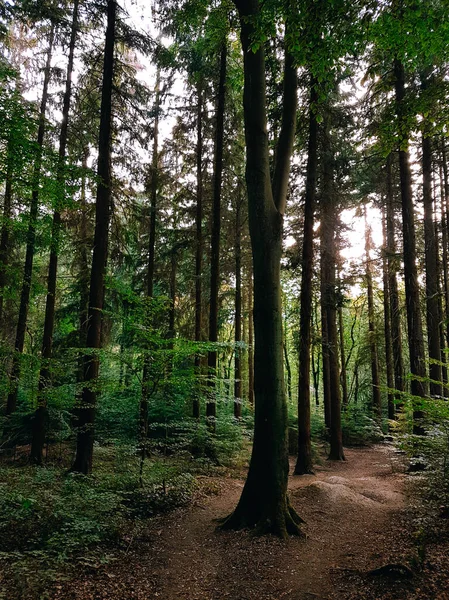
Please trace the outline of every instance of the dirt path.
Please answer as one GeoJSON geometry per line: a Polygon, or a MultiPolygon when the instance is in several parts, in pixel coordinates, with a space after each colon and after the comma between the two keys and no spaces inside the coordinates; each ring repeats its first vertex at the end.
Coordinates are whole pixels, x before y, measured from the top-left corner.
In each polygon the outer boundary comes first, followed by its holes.
{"type": "Polygon", "coordinates": [[[316,469],[316,476],[290,477],[289,485],[292,504],[307,523],[302,527],[308,538],[283,542],[271,537],[255,538],[245,532],[216,532],[213,519],[225,516],[235,507],[243,486],[243,481],[231,479],[215,481],[221,491],[216,495],[203,498],[195,507],[155,519],[146,534],[137,540],[115,566],[83,578],[68,587],[64,586],[52,598],[65,599],[105,599],[220,600],[228,598],[234,600],[295,600],[363,598],[364,594],[352,595],[351,573],[364,572],[390,561],[397,550],[392,547],[391,531],[405,507],[403,491],[404,476],[397,467],[392,449],[385,445],[371,448],[346,450],[346,463],[326,463],[316,469]]]}

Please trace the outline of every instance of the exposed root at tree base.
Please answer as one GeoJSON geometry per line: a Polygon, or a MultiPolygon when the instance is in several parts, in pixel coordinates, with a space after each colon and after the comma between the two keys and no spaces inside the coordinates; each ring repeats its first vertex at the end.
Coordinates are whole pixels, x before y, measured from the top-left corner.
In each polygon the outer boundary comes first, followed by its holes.
{"type": "Polygon", "coordinates": [[[269,534],[274,535],[283,539],[287,539],[289,535],[293,536],[306,537],[299,526],[305,522],[295,511],[287,500],[286,509],[274,519],[262,516],[256,520],[254,517],[254,511],[248,511],[249,515],[239,506],[227,517],[220,520],[217,529],[222,530],[235,530],[248,529],[252,530],[254,534],[259,536],[269,534]]]}

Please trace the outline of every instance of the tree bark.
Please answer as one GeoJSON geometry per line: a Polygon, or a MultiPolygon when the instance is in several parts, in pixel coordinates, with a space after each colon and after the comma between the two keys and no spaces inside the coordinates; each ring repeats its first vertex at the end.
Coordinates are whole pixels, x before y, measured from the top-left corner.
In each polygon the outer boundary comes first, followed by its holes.
{"type": "Polygon", "coordinates": [[[316,104],[318,100],[317,80],[311,76],[310,87],[308,158],[307,164],[304,215],[300,303],[300,333],[298,384],[298,453],[294,473],[298,475],[313,473],[313,467],[311,449],[310,409],[310,369],[312,304],[313,254],[315,201],[316,193],[318,130],[318,125],[316,115],[316,104]]]}
{"type": "Polygon", "coordinates": [[[96,200],[95,230],[90,283],[86,348],[93,350],[85,354],[83,362],[84,368],[84,384],[81,401],[78,411],[78,426],[76,454],[72,470],[85,474],[90,474],[92,470],[94,435],[94,426],[99,366],[98,350],[101,343],[101,328],[104,293],[104,284],[107,260],[112,178],[111,167],[112,97],[113,86],[116,13],[117,6],[115,0],[107,0],[107,24],[103,68],[103,76],[99,138],[98,167],[97,171],[98,181],[96,200]]]}
{"type": "Polygon", "coordinates": [[[57,275],[60,239],[61,213],[65,199],[65,164],[68,133],[68,124],[71,100],[72,76],[74,61],[74,54],[78,25],[78,0],[74,0],[72,16],[71,34],[69,44],[69,53],[62,113],[62,119],[59,140],[57,184],[57,193],[56,204],[53,216],[52,231],[48,272],[46,304],[41,357],[42,355],[42,363],[39,375],[38,394],[38,405],[34,415],[30,457],[31,461],[41,465],[43,449],[45,441],[48,415],[47,404],[47,391],[51,384],[51,371],[50,362],[52,355],[52,350],[55,315],[57,275]]]}
{"type": "Polygon", "coordinates": [[[36,228],[39,206],[39,189],[45,128],[46,123],[45,119],[48,97],[48,90],[50,79],[50,71],[54,38],[54,26],[52,23],[50,32],[44,76],[43,88],[39,116],[39,124],[37,138],[37,156],[34,163],[33,172],[33,184],[30,208],[25,261],[18,319],[14,349],[15,351],[12,363],[10,381],[10,387],[7,399],[6,415],[10,415],[16,410],[17,404],[18,388],[21,368],[20,361],[23,353],[31,288],[33,266],[35,250],[36,228]]]}
{"type": "MultiPolygon", "coordinates": [[[[404,271],[408,330],[408,339],[411,376],[411,394],[416,397],[426,397],[427,394],[425,356],[421,314],[419,300],[419,286],[416,261],[416,247],[415,224],[412,189],[412,184],[408,148],[408,136],[403,134],[403,137],[398,140],[399,146],[399,159],[402,207],[404,271]]],[[[399,125],[399,131],[403,131],[406,120],[405,107],[405,78],[404,67],[398,59],[394,61],[396,107],[399,125]]],[[[421,435],[423,431],[420,421],[424,415],[415,401],[414,416],[414,432],[421,435]]]]}
{"type": "Polygon", "coordinates": [[[287,413],[284,384],[280,266],[282,250],[282,226],[296,118],[296,71],[291,56],[286,52],[284,72],[284,96],[282,124],[276,153],[277,159],[272,183],[270,179],[270,170],[266,112],[266,91],[264,46],[252,51],[251,46],[254,30],[254,23],[259,11],[259,0],[236,1],[239,10],[244,61],[244,115],[247,155],[246,176],[248,195],[250,233],[253,253],[254,283],[255,375],[255,421],[254,440],[248,476],[236,510],[222,523],[224,528],[237,529],[250,526],[260,533],[271,533],[284,537],[289,534],[298,534],[300,519],[292,509],[287,498],[288,466],[287,413]]]}
{"type": "MultiPolygon", "coordinates": [[[[221,196],[223,165],[224,133],[224,122],[226,85],[227,40],[223,41],[221,50],[216,117],[214,165],[212,215],[211,259],[210,299],[209,322],[209,342],[218,342],[218,305],[220,270],[221,206],[221,196]]],[[[215,429],[216,408],[215,391],[215,383],[217,360],[217,350],[210,350],[208,354],[208,369],[209,373],[208,382],[209,392],[206,407],[206,415],[210,428],[215,429]]]]}

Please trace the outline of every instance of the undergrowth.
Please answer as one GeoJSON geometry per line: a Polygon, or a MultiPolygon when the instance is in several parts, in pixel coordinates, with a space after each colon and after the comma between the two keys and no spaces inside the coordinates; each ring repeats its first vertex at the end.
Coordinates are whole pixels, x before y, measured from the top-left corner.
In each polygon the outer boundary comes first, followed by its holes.
{"type": "MultiPolygon", "coordinates": [[[[186,453],[183,457],[167,456],[154,448],[151,455],[145,460],[141,487],[139,476],[139,454],[133,446],[97,446],[95,450],[95,474],[88,477],[67,472],[66,466],[48,463],[44,468],[25,465],[21,459],[0,464],[0,563],[7,586],[3,596],[0,588],[0,600],[45,598],[45,591],[56,581],[68,576],[77,569],[96,568],[117,558],[121,551],[125,551],[135,532],[145,528],[148,518],[190,503],[198,490],[196,474],[220,472],[225,468],[205,457],[196,460],[186,453]]],[[[216,456],[231,465],[233,452],[238,465],[242,461],[237,435],[228,446],[222,440],[222,434],[217,434],[216,456]]],[[[223,437],[228,436],[227,426],[223,425],[223,437]]]]}

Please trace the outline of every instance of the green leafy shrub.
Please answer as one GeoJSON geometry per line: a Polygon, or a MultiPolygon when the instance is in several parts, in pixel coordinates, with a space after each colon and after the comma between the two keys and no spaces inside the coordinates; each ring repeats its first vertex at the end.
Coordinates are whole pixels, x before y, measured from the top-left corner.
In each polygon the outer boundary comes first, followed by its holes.
{"type": "Polygon", "coordinates": [[[342,414],[342,428],[343,444],[349,446],[361,446],[382,441],[384,436],[380,424],[374,419],[367,415],[365,411],[357,406],[350,404],[342,414]]]}

